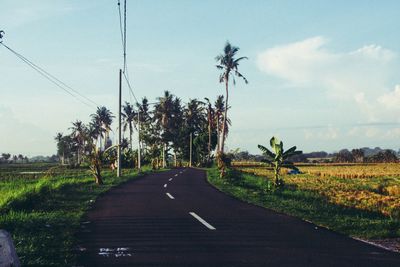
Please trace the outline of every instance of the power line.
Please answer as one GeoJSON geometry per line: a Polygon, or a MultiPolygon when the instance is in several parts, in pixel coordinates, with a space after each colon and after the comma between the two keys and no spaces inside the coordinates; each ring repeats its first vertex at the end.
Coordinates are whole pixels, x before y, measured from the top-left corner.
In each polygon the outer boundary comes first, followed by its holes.
{"type": "Polygon", "coordinates": [[[136,102],[136,103],[140,103],[139,102],[136,97],[134,93],[130,84],[130,82],[128,78],[125,73],[123,73],[124,77],[129,89],[130,94],[132,95],[136,102]]]}
{"type": "Polygon", "coordinates": [[[124,0],[124,72],[127,71],[126,53],[126,46],[127,40],[126,35],[127,37],[126,32],[126,21],[127,15],[126,0],[124,0]]]}
{"type": "Polygon", "coordinates": [[[80,93],[53,75],[28,59],[8,46],[1,42],[0,43],[2,45],[16,56],[33,69],[45,78],[70,95],[82,103],[90,107],[92,107],[91,105],[79,98],[77,97],[79,96],[91,103],[97,108],[98,104],[92,100],[85,96],[80,93]]]}
{"type": "Polygon", "coordinates": [[[120,30],[122,47],[123,51],[123,71],[125,74],[126,70],[126,0],[124,3],[124,26],[122,22],[121,5],[120,0],[118,0],[118,4],[119,22],[120,30]]]}
{"type": "Polygon", "coordinates": [[[126,0],[124,0],[124,13],[123,24],[122,21],[121,2],[118,0],[118,5],[119,21],[121,37],[123,52],[123,75],[129,90],[130,96],[133,97],[137,104],[139,104],[139,102],[134,92],[130,82],[128,67],[127,60],[127,45],[126,47],[127,39],[127,27],[126,25],[127,15],[126,0]]]}

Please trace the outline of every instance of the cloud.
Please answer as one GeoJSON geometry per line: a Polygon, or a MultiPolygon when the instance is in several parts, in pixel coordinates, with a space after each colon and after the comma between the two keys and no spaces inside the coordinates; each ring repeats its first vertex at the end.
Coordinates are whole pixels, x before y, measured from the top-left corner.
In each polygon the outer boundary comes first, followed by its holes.
{"type": "Polygon", "coordinates": [[[270,48],[259,54],[257,58],[257,63],[259,70],[273,76],[278,77],[289,83],[290,86],[315,90],[323,90],[332,100],[339,100],[356,105],[369,121],[376,121],[385,116],[380,110],[384,106],[388,108],[398,108],[400,103],[400,88],[396,87],[394,91],[389,90],[398,82],[397,74],[400,70],[397,54],[395,52],[377,45],[366,45],[358,49],[346,52],[337,52],[329,50],[327,46],[329,42],[325,37],[317,36],[300,41],[270,48]]]}
{"type": "Polygon", "coordinates": [[[388,109],[400,109],[400,85],[396,85],[394,91],[389,92],[384,94],[378,98],[378,102],[388,109]]]}

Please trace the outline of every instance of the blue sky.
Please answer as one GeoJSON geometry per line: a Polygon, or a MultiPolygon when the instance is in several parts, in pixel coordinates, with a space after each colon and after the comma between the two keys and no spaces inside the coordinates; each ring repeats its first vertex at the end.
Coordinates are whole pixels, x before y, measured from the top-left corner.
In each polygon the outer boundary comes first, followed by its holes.
{"type": "MultiPolygon", "coordinates": [[[[257,144],[266,143],[272,135],[277,135],[288,145],[296,145],[304,151],[326,150],[333,151],[346,147],[351,148],[366,146],[399,149],[400,125],[400,43],[398,31],[400,1],[221,1],[200,1],[178,0],[140,1],[128,0],[128,63],[131,80],[136,96],[154,99],[167,89],[183,99],[208,97],[212,99],[224,92],[224,87],[218,83],[218,71],[215,67],[214,57],[221,52],[226,39],[241,48],[239,55],[250,57],[239,66],[250,82],[247,86],[241,82],[231,89],[231,105],[230,116],[233,122],[227,146],[257,153],[257,144]]],[[[7,32],[3,42],[27,57],[85,95],[116,113],[118,69],[122,64],[122,57],[117,5],[117,1],[33,0],[16,1],[2,0],[0,4],[0,30],[7,32]]],[[[66,132],[71,122],[77,119],[87,121],[93,111],[45,80],[0,46],[0,152],[21,153],[31,155],[56,153],[53,138],[58,131],[66,132]]],[[[130,97],[125,87],[124,99],[130,101],[130,97]]]]}

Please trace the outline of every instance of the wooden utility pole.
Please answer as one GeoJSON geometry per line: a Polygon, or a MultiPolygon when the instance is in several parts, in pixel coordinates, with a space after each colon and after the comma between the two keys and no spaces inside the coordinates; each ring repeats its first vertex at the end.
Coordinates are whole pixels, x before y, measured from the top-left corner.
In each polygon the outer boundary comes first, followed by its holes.
{"type": "Polygon", "coordinates": [[[140,173],[141,165],[141,150],[140,133],[140,108],[139,106],[138,115],[138,170],[140,173]]]}
{"type": "Polygon", "coordinates": [[[122,71],[120,68],[119,73],[119,95],[118,114],[118,138],[117,157],[117,177],[120,177],[121,175],[121,127],[121,110],[122,92],[122,71]]]}
{"type": "Polygon", "coordinates": [[[189,167],[192,167],[192,133],[190,133],[190,156],[189,167]]]}
{"type": "Polygon", "coordinates": [[[166,168],[166,145],[164,142],[163,149],[163,168],[166,168]]]}

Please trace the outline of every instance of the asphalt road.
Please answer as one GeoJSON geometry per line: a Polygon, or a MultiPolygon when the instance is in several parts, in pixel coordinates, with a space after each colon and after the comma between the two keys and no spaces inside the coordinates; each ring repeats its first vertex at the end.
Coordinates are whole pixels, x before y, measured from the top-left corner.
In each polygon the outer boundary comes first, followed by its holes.
{"type": "Polygon", "coordinates": [[[400,254],[390,252],[324,229],[292,217],[241,202],[220,192],[208,184],[205,178],[205,171],[182,168],[147,176],[127,183],[110,191],[99,198],[82,223],[82,229],[79,235],[80,243],[79,266],[246,266],[400,266],[400,254]]]}

